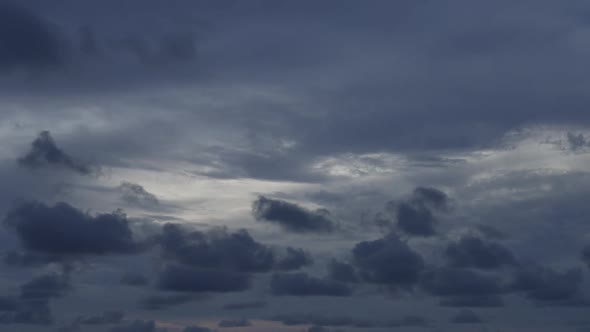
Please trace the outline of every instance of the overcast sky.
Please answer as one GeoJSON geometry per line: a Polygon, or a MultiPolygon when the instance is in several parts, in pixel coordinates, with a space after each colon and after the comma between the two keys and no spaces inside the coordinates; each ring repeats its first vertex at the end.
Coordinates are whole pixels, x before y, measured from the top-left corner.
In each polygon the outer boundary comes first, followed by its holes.
{"type": "Polygon", "coordinates": [[[590,3],[579,0],[243,0],[16,0],[0,3],[0,330],[10,332],[366,332],[403,331],[590,332],[590,204],[590,3]]]}

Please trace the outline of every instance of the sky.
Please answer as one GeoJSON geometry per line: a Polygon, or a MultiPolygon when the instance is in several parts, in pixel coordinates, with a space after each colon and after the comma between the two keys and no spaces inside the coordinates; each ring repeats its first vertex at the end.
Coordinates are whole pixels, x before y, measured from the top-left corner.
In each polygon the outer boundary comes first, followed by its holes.
{"type": "Polygon", "coordinates": [[[579,0],[363,0],[100,0],[0,0],[0,330],[10,332],[451,332],[590,332],[590,204],[590,3],[579,0]]]}

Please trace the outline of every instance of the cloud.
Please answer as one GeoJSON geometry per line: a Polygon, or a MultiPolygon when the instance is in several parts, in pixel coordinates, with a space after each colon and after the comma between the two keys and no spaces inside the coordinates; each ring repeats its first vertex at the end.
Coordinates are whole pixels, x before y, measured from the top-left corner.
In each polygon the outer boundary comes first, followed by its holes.
{"type": "Polygon", "coordinates": [[[247,274],[221,270],[196,268],[178,265],[168,265],[159,273],[157,287],[161,290],[198,293],[215,292],[238,292],[246,290],[250,287],[250,278],[247,274]]]}
{"type": "Polygon", "coordinates": [[[41,17],[24,7],[19,6],[14,3],[8,2],[4,2],[0,4],[0,44],[3,46],[0,50],[0,71],[29,70],[35,70],[51,68],[61,64],[64,60],[64,46],[62,37],[54,27],[54,26],[41,17]]]}
{"type": "Polygon", "coordinates": [[[541,266],[534,264],[522,265],[518,270],[516,270],[512,279],[508,287],[511,291],[522,292],[532,301],[539,304],[548,305],[579,306],[578,305],[586,306],[589,302],[583,298],[580,289],[583,278],[582,270],[575,268],[569,269],[563,272],[556,271],[550,268],[541,266]]]}
{"type": "Polygon", "coordinates": [[[475,312],[468,310],[462,310],[455,315],[451,318],[451,322],[457,324],[478,324],[483,323],[483,321],[475,312]]]}
{"type": "Polygon", "coordinates": [[[381,328],[404,327],[423,327],[428,325],[428,321],[424,318],[420,316],[412,315],[404,316],[400,318],[385,321],[366,319],[361,319],[356,317],[346,316],[330,316],[320,315],[316,313],[300,313],[296,314],[287,314],[277,315],[272,318],[273,320],[281,322],[285,325],[291,326],[300,325],[312,325],[338,327],[369,328],[381,328]]]}
{"type": "Polygon", "coordinates": [[[276,273],[272,275],[271,284],[271,290],[274,295],[307,296],[352,296],[352,289],[345,284],[326,279],[322,279],[310,276],[305,273],[276,273]]]}
{"type": "Polygon", "coordinates": [[[436,231],[435,227],[437,222],[435,212],[446,211],[449,207],[449,199],[445,193],[435,188],[425,187],[417,187],[409,198],[400,202],[390,202],[387,207],[394,211],[397,221],[396,225],[400,230],[409,235],[427,237],[435,235],[436,231]]]}
{"type": "Polygon", "coordinates": [[[118,188],[121,194],[122,199],[128,203],[141,206],[153,207],[159,205],[159,201],[155,195],[149,192],[141,185],[125,181],[120,184],[118,188]]]}
{"type": "Polygon", "coordinates": [[[198,231],[186,232],[178,225],[166,224],[163,229],[160,241],[164,258],[195,267],[225,269],[240,272],[269,272],[275,264],[275,257],[273,252],[270,248],[255,241],[245,229],[232,233],[224,229],[217,229],[207,233],[198,231]]]}
{"type": "Polygon", "coordinates": [[[53,324],[54,320],[48,302],[40,300],[42,301],[21,301],[16,311],[10,312],[4,312],[0,313],[0,324],[15,324],[38,325],[44,326],[53,324]]]}
{"type": "Polygon", "coordinates": [[[355,283],[359,281],[357,274],[353,266],[350,264],[333,259],[330,262],[328,266],[329,271],[328,276],[333,280],[341,282],[346,282],[355,283]]]}
{"type": "Polygon", "coordinates": [[[510,250],[497,243],[486,241],[470,235],[462,237],[458,242],[450,243],[445,250],[445,254],[450,266],[454,267],[463,268],[496,269],[505,266],[516,264],[516,259],[510,250]]]}
{"type": "Polygon", "coordinates": [[[125,315],[123,312],[117,311],[106,311],[98,316],[80,317],[76,320],[78,324],[87,325],[100,325],[117,324],[121,323],[125,315]]]}
{"type": "Polygon", "coordinates": [[[329,218],[328,213],[324,210],[311,211],[292,203],[284,201],[267,198],[263,196],[259,196],[252,206],[252,210],[256,220],[279,224],[284,230],[297,233],[309,233],[313,232],[320,233],[326,233],[334,231],[336,226],[329,218]]]}
{"type": "Polygon", "coordinates": [[[36,277],[22,285],[20,297],[22,300],[35,301],[45,301],[54,298],[58,298],[64,296],[67,291],[71,289],[71,285],[67,276],[62,274],[53,273],[51,274],[47,274],[36,277]]]}
{"type": "Polygon", "coordinates": [[[445,307],[481,307],[485,308],[494,307],[504,307],[504,302],[501,296],[495,295],[464,295],[462,296],[452,296],[444,298],[440,300],[439,305],[445,307]]]}
{"type": "Polygon", "coordinates": [[[432,295],[441,296],[485,296],[498,294],[502,293],[503,288],[500,282],[497,278],[465,269],[459,269],[443,267],[444,268],[435,268],[427,270],[421,275],[420,284],[422,288],[432,295]]]}
{"type": "Polygon", "coordinates": [[[298,249],[289,247],[286,250],[286,254],[278,260],[276,264],[276,268],[283,271],[296,270],[309,265],[313,264],[313,260],[309,254],[302,249],[298,249]]]}
{"type": "Polygon", "coordinates": [[[154,295],[145,297],[140,300],[139,304],[139,308],[147,310],[158,310],[187,303],[192,301],[196,299],[196,297],[190,294],[172,294],[170,295],[154,295]]]}
{"type": "Polygon", "coordinates": [[[117,254],[128,254],[137,252],[141,246],[134,239],[125,215],[120,212],[109,213],[92,216],[77,209],[66,203],[58,203],[52,207],[39,202],[28,202],[11,209],[3,223],[15,231],[23,246],[30,251],[53,255],[71,256],[117,254]]]}
{"type": "Polygon", "coordinates": [[[232,327],[247,327],[252,325],[250,321],[246,319],[227,319],[225,320],[221,320],[218,324],[219,327],[223,327],[227,328],[232,327]]]}
{"type": "Polygon", "coordinates": [[[190,326],[183,329],[183,332],[214,332],[214,330],[210,329],[210,328],[198,326],[190,326]]]}
{"type": "Polygon", "coordinates": [[[223,305],[222,309],[227,310],[235,310],[256,309],[261,309],[266,307],[267,303],[263,301],[254,301],[250,302],[244,302],[228,303],[223,305]]]}
{"type": "Polygon", "coordinates": [[[366,241],[358,243],[352,250],[353,257],[353,261],[362,279],[371,283],[385,284],[393,286],[407,287],[412,285],[417,282],[425,264],[421,256],[415,252],[395,234],[389,234],[386,237],[372,241],[366,241]]]}
{"type": "Polygon", "coordinates": [[[154,321],[136,320],[128,324],[119,326],[112,327],[108,332],[154,332],[158,331],[158,330],[154,321]]]}
{"type": "Polygon", "coordinates": [[[48,167],[58,167],[70,170],[83,175],[89,175],[95,172],[90,166],[79,162],[73,159],[57,146],[55,142],[51,136],[49,131],[42,131],[36,139],[32,142],[30,151],[24,156],[19,158],[18,163],[23,166],[33,169],[48,167]]]}
{"type": "Polygon", "coordinates": [[[125,285],[134,286],[144,286],[148,284],[148,280],[144,275],[135,273],[126,273],[121,279],[121,283],[125,285]]]}

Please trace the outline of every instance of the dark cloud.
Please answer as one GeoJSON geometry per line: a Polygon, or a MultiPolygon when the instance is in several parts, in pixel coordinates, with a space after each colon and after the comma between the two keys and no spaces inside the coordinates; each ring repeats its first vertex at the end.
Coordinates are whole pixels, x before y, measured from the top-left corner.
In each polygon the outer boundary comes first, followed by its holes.
{"type": "Polygon", "coordinates": [[[219,322],[218,325],[220,327],[245,327],[250,326],[252,325],[250,321],[246,319],[227,319],[219,322]]]}
{"type": "Polygon", "coordinates": [[[330,262],[328,266],[329,271],[328,276],[333,280],[341,282],[346,282],[355,283],[359,281],[357,274],[353,266],[350,264],[333,259],[330,262]]]}
{"type": "Polygon", "coordinates": [[[494,307],[504,307],[504,302],[501,296],[495,295],[477,295],[473,296],[469,295],[464,295],[462,296],[453,296],[444,298],[440,300],[439,304],[444,307],[481,307],[485,308],[494,307]]]}
{"type": "Polygon", "coordinates": [[[288,231],[299,233],[307,233],[314,232],[321,233],[332,232],[336,227],[333,221],[329,218],[329,214],[324,210],[311,211],[295,204],[280,200],[271,199],[261,196],[252,204],[252,210],[254,215],[257,220],[272,223],[276,223],[288,231]]]}
{"type": "Polygon", "coordinates": [[[271,270],[275,263],[275,255],[270,248],[255,241],[245,229],[230,234],[226,229],[218,229],[208,233],[196,231],[186,232],[177,225],[165,224],[160,241],[162,248],[163,255],[166,259],[176,261],[180,263],[196,267],[225,269],[240,272],[266,272],[271,270]]]}
{"type": "Polygon", "coordinates": [[[462,310],[452,317],[451,320],[452,323],[461,324],[478,324],[483,323],[483,321],[475,312],[468,310],[462,310]]]}
{"type": "Polygon", "coordinates": [[[578,151],[587,147],[590,145],[587,140],[583,134],[576,134],[569,132],[568,132],[566,136],[567,138],[568,148],[573,151],[578,151]]]}
{"type": "Polygon", "coordinates": [[[18,159],[18,163],[23,166],[34,169],[46,167],[58,167],[65,168],[83,175],[88,175],[93,173],[96,171],[90,166],[75,160],[58,147],[48,131],[42,131],[39,135],[31,144],[31,150],[25,155],[18,159]]]}
{"type": "Polygon", "coordinates": [[[196,268],[178,265],[168,265],[162,269],[158,277],[157,287],[162,290],[185,292],[203,293],[210,292],[237,292],[247,290],[250,286],[250,277],[246,274],[222,270],[196,268]]]}
{"type": "Polygon", "coordinates": [[[17,297],[9,296],[0,296],[0,312],[12,311],[16,311],[18,307],[18,299],[17,297]]]}
{"type": "Polygon", "coordinates": [[[121,283],[126,285],[133,286],[144,286],[148,284],[148,280],[144,275],[135,273],[126,273],[121,279],[121,283]]]}
{"type": "Polygon", "coordinates": [[[584,247],[581,254],[581,257],[585,264],[586,263],[590,268],[590,245],[588,245],[584,247]]]}
{"type": "MultiPolygon", "coordinates": [[[[394,201],[388,203],[387,209],[395,215],[397,229],[411,236],[417,236],[428,237],[436,234],[436,225],[438,221],[436,214],[438,212],[443,212],[449,210],[449,198],[445,193],[437,189],[428,187],[417,187],[407,199],[398,202],[394,201]]],[[[379,224],[386,224],[390,222],[386,219],[379,219],[379,224]]]]}
{"type": "Polygon", "coordinates": [[[107,311],[102,314],[98,316],[80,317],[76,320],[78,324],[87,325],[100,325],[117,324],[121,323],[125,315],[123,312],[117,311],[107,311]]]}
{"type": "Polygon", "coordinates": [[[286,254],[282,257],[280,257],[276,264],[276,269],[286,271],[292,270],[296,270],[309,265],[313,264],[313,260],[309,254],[302,249],[298,249],[289,247],[286,250],[286,254]]]}
{"type": "Polygon", "coordinates": [[[134,240],[126,216],[120,212],[115,212],[93,216],[83,212],[65,203],[59,203],[52,207],[39,202],[28,202],[16,207],[9,212],[4,222],[10,229],[14,229],[24,247],[34,252],[56,255],[72,256],[85,255],[124,254],[137,252],[140,246],[134,240]]]}
{"type": "Polygon", "coordinates": [[[21,290],[20,298],[24,300],[39,301],[48,300],[52,298],[58,298],[64,296],[71,287],[68,276],[63,274],[53,273],[51,274],[47,274],[36,277],[22,285],[21,290]]]}
{"type": "Polygon", "coordinates": [[[322,279],[307,275],[306,273],[276,273],[272,275],[271,284],[271,290],[274,295],[308,296],[352,296],[352,289],[348,286],[346,284],[326,279],[322,279]]]}
{"type": "Polygon", "coordinates": [[[225,304],[222,308],[225,310],[235,310],[256,309],[261,309],[266,307],[267,303],[263,301],[254,301],[250,302],[245,302],[229,303],[225,304]]]}
{"type": "Polygon", "coordinates": [[[511,291],[522,292],[532,301],[539,304],[546,305],[581,306],[586,306],[589,302],[583,298],[580,288],[583,279],[583,275],[580,269],[574,268],[561,272],[545,267],[534,264],[522,265],[514,274],[513,279],[508,286],[511,291]]]}
{"type": "Polygon", "coordinates": [[[303,325],[311,325],[337,327],[368,328],[381,328],[404,327],[423,327],[428,325],[428,321],[423,317],[412,315],[404,316],[400,318],[386,321],[374,320],[348,316],[327,316],[316,314],[284,314],[273,317],[273,320],[278,321],[288,326],[303,325]]]}
{"type": "Polygon", "coordinates": [[[499,279],[495,277],[486,275],[465,269],[445,268],[434,268],[426,271],[422,274],[420,281],[421,287],[432,295],[457,297],[455,296],[487,296],[502,293],[503,288],[499,279]]]}
{"type": "Polygon", "coordinates": [[[47,301],[39,300],[41,301],[21,301],[16,311],[12,312],[4,312],[0,313],[0,324],[15,324],[38,325],[45,326],[53,324],[54,320],[49,305],[47,301]]]}
{"type": "Polygon", "coordinates": [[[198,326],[190,326],[183,329],[183,332],[214,332],[214,330],[210,329],[210,328],[198,326]]]}
{"type": "Polygon", "coordinates": [[[117,326],[111,328],[108,332],[154,332],[158,331],[158,330],[154,321],[136,320],[132,322],[125,325],[117,326]]]}
{"type": "Polygon", "coordinates": [[[451,267],[465,268],[496,269],[504,266],[516,264],[516,259],[510,250],[499,244],[494,242],[485,241],[477,237],[468,235],[463,237],[456,242],[450,243],[444,251],[451,267]]]}
{"type": "Polygon", "coordinates": [[[424,267],[424,262],[421,256],[415,252],[395,234],[391,234],[383,238],[372,241],[365,241],[357,244],[352,251],[353,257],[353,261],[362,279],[372,283],[386,284],[394,286],[407,287],[412,285],[418,281],[421,272],[424,267]]]}
{"type": "Polygon", "coordinates": [[[163,309],[174,306],[181,305],[193,301],[197,298],[190,294],[170,294],[166,295],[154,295],[145,297],[140,300],[139,304],[139,308],[147,310],[158,310],[163,309]]]}
{"type": "Polygon", "coordinates": [[[152,207],[159,205],[159,201],[155,195],[149,192],[141,185],[129,182],[122,182],[118,188],[121,194],[122,199],[128,203],[141,206],[152,207]]]}
{"type": "Polygon", "coordinates": [[[11,2],[1,2],[0,7],[0,50],[0,71],[29,70],[45,69],[50,67],[54,67],[60,64],[64,61],[64,56],[65,46],[59,33],[54,26],[41,17],[26,8],[11,2]]]}

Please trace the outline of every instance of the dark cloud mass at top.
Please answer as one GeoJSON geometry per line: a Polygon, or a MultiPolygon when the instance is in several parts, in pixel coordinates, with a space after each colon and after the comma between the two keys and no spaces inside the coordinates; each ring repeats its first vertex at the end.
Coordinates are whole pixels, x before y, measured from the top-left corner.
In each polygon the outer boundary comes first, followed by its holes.
{"type": "Polygon", "coordinates": [[[590,231],[588,227],[590,184],[590,5],[587,1],[527,0],[365,0],[227,0],[205,1],[181,0],[0,0],[0,241],[0,331],[5,332],[242,332],[431,331],[574,332],[590,330],[585,308],[590,305],[590,231]]]}

